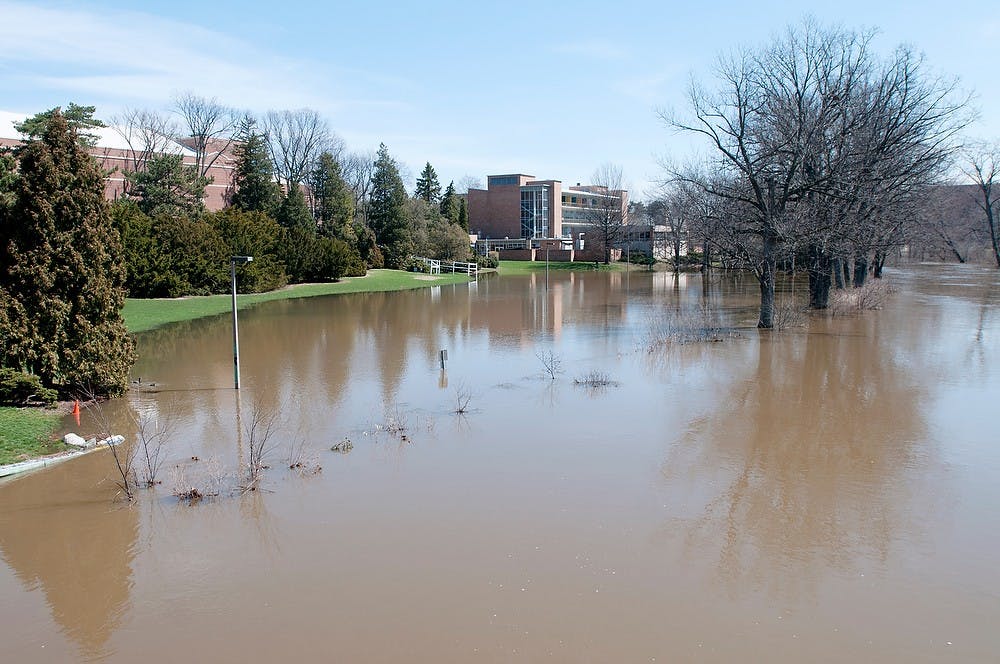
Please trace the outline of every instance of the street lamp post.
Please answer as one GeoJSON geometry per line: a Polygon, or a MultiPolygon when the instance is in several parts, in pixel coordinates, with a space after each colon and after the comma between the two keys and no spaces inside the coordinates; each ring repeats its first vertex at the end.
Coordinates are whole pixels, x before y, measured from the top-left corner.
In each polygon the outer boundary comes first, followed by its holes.
{"type": "Polygon", "coordinates": [[[253,256],[231,256],[232,303],[233,331],[234,373],[235,390],[240,388],[239,338],[238,333],[237,306],[236,271],[236,265],[244,265],[253,261],[253,256]]]}

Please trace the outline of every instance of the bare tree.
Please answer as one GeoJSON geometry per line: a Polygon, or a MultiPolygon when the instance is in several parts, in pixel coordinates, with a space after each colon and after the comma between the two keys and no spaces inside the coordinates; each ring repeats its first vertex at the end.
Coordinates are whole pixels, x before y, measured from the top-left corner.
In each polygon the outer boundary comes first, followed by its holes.
{"type": "MultiPolygon", "coordinates": [[[[125,165],[122,169],[124,173],[144,171],[150,159],[157,155],[177,150],[175,143],[178,129],[176,124],[167,116],[154,111],[136,108],[126,108],[119,114],[111,118],[111,127],[125,142],[128,147],[125,165]]],[[[123,193],[127,196],[131,194],[132,180],[126,177],[123,181],[123,193]]]]}
{"type": "Polygon", "coordinates": [[[137,480],[148,488],[160,483],[158,477],[164,458],[165,448],[172,435],[176,419],[168,412],[159,411],[159,404],[155,404],[157,409],[149,408],[140,401],[138,391],[136,391],[132,401],[133,410],[131,416],[136,432],[136,454],[139,458],[138,471],[136,472],[137,480]]]}
{"type": "Polygon", "coordinates": [[[303,183],[321,153],[328,152],[339,162],[344,151],[344,143],[330,128],[327,122],[314,110],[308,109],[270,111],[266,113],[263,124],[268,138],[269,148],[275,171],[286,185],[303,183]]]}
{"type": "Polygon", "coordinates": [[[242,487],[243,492],[254,491],[258,488],[263,471],[266,467],[266,459],[276,449],[277,444],[274,438],[279,426],[279,415],[281,408],[270,408],[265,405],[262,396],[254,400],[249,420],[245,426],[245,435],[247,440],[248,460],[246,475],[242,487]]]}
{"type": "Polygon", "coordinates": [[[881,256],[903,237],[899,209],[942,168],[965,121],[961,114],[966,100],[955,100],[956,84],[927,75],[920,59],[905,49],[898,49],[891,58],[881,62],[871,53],[872,34],[825,28],[808,21],[763,49],[747,49],[719,62],[719,90],[710,92],[693,83],[690,92],[691,118],[680,118],[668,113],[660,114],[671,127],[706,138],[714,158],[703,171],[672,171],[673,179],[694,185],[715,198],[727,201],[711,230],[724,236],[721,245],[728,245],[744,267],[752,269],[760,284],[761,301],[758,328],[773,328],[775,274],[780,260],[807,249],[810,255],[811,302],[824,304],[829,285],[831,256],[849,251],[865,275],[870,255],[881,256]]]}
{"type": "Polygon", "coordinates": [[[173,109],[180,117],[183,123],[183,129],[189,136],[184,140],[195,153],[195,166],[199,176],[205,176],[221,155],[228,151],[234,140],[240,115],[231,108],[222,104],[214,97],[210,99],[185,91],[174,98],[173,109]]]}
{"type": "Polygon", "coordinates": [[[590,203],[585,207],[586,211],[585,218],[604,253],[604,264],[610,264],[611,250],[620,244],[624,236],[624,225],[627,220],[627,194],[623,182],[622,167],[609,163],[604,163],[593,174],[593,182],[591,186],[577,188],[590,193],[590,203]]]}
{"type": "Polygon", "coordinates": [[[482,189],[483,185],[482,180],[471,175],[465,175],[457,181],[455,187],[456,194],[467,194],[470,189],[482,189]]]}
{"type": "Polygon", "coordinates": [[[996,212],[1000,211],[1000,143],[979,142],[966,149],[964,154],[965,172],[978,189],[977,205],[985,215],[994,257],[998,267],[1000,267],[1000,249],[998,245],[996,212]]]}
{"type": "Polygon", "coordinates": [[[375,167],[376,153],[370,150],[363,152],[353,152],[343,155],[341,162],[342,175],[354,194],[355,214],[362,224],[367,225],[368,204],[375,167]]]}
{"type": "Polygon", "coordinates": [[[543,365],[545,371],[551,380],[555,380],[558,374],[563,373],[562,364],[562,358],[551,350],[537,352],[536,356],[543,365]]]}

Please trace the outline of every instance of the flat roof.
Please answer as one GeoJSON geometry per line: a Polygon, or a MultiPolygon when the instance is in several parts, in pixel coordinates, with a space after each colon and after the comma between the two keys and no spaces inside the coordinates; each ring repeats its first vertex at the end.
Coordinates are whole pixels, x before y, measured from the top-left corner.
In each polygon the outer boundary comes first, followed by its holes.
{"type": "MultiPolygon", "coordinates": [[[[132,149],[122,135],[124,131],[120,132],[112,126],[97,128],[88,131],[98,137],[96,147],[128,151],[132,149]]],[[[22,136],[13,126],[22,122],[30,116],[25,114],[0,110],[0,138],[6,138],[14,140],[24,140],[26,136],[22,136]]],[[[172,139],[167,139],[170,141],[169,148],[162,151],[194,157],[195,152],[172,139]]]]}

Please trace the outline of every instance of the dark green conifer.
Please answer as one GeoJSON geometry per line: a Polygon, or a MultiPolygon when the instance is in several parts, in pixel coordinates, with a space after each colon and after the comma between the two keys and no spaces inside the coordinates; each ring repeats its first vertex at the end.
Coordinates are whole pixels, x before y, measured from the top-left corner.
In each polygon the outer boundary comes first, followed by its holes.
{"type": "Polygon", "coordinates": [[[385,144],[380,144],[373,174],[368,216],[370,225],[383,256],[386,267],[395,268],[400,267],[412,250],[412,241],[406,215],[405,206],[408,197],[395,162],[391,157],[385,144]]]}
{"type": "Polygon", "coordinates": [[[428,161],[416,183],[415,197],[423,200],[428,203],[436,202],[440,199],[441,189],[436,172],[428,161]]]}
{"type": "Polygon", "coordinates": [[[0,219],[0,305],[6,310],[0,316],[0,365],[38,375],[45,385],[58,387],[65,393],[86,388],[98,394],[119,394],[126,388],[135,350],[120,313],[125,299],[125,273],[119,236],[113,225],[105,198],[105,179],[95,159],[89,156],[59,110],[53,111],[39,136],[16,150],[19,167],[14,203],[0,219]]]}

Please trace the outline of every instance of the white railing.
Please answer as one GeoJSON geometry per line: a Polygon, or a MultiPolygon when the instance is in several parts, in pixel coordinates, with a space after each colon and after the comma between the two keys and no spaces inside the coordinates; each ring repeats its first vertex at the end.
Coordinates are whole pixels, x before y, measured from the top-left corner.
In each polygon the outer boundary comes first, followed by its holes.
{"type": "Polygon", "coordinates": [[[473,262],[445,261],[420,257],[416,257],[429,266],[429,273],[433,275],[444,272],[468,274],[471,277],[478,279],[478,265],[473,262]]]}

